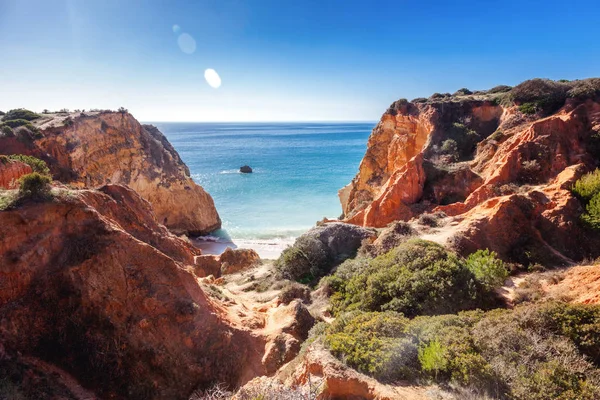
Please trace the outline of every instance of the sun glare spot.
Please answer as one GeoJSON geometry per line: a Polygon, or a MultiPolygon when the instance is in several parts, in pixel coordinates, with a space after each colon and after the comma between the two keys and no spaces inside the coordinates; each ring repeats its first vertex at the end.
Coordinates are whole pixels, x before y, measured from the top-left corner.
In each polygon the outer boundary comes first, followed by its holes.
{"type": "Polygon", "coordinates": [[[179,48],[181,49],[181,51],[187,54],[192,54],[195,52],[196,48],[196,42],[194,38],[190,35],[186,33],[182,33],[184,34],[179,35],[177,40],[179,48]]]}
{"type": "Polygon", "coordinates": [[[204,75],[205,78],[208,84],[215,89],[220,87],[221,85],[221,79],[217,72],[213,69],[206,69],[204,75]]]}
{"type": "Polygon", "coordinates": [[[172,29],[174,33],[179,33],[181,30],[180,26],[176,24],[174,25],[173,25],[172,29]]]}

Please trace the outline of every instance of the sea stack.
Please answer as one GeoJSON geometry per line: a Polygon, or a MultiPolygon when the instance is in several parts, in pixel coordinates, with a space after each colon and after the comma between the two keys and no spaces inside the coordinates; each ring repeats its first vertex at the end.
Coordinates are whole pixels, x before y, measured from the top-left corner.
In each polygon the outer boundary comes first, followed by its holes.
{"type": "Polygon", "coordinates": [[[240,167],[240,172],[243,173],[252,173],[253,171],[251,167],[247,165],[243,165],[245,166],[240,167]]]}

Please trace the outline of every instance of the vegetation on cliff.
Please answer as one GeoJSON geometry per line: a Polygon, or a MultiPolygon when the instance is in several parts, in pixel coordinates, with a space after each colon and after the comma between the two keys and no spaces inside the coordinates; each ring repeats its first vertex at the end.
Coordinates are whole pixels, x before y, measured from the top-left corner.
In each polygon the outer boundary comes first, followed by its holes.
{"type": "Polygon", "coordinates": [[[372,259],[360,258],[349,260],[340,265],[333,275],[324,279],[322,284],[327,286],[332,293],[331,300],[333,311],[338,314],[348,310],[377,311],[396,311],[408,317],[449,313],[478,308],[489,308],[495,304],[493,290],[502,284],[507,275],[506,268],[493,252],[478,252],[464,259],[438,244],[418,239],[411,239],[385,254],[372,259]]]}
{"type": "Polygon", "coordinates": [[[585,207],[585,211],[582,215],[581,218],[584,223],[591,228],[596,230],[600,230],[600,169],[595,170],[595,171],[585,175],[574,184],[573,192],[583,203],[585,207]]]}
{"type": "Polygon", "coordinates": [[[405,380],[423,383],[430,381],[468,387],[472,392],[504,399],[596,399],[600,394],[600,307],[559,303],[521,305],[514,310],[472,311],[451,315],[417,317],[411,320],[395,312],[354,312],[340,316],[325,330],[324,341],[334,354],[356,369],[384,381],[405,380]]]}

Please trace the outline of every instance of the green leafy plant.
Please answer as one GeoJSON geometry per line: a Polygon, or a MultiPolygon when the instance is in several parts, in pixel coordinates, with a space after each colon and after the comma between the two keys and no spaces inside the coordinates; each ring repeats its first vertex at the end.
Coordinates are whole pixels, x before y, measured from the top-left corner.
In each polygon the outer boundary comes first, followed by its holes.
{"type": "Polygon", "coordinates": [[[477,280],[488,290],[492,290],[495,288],[502,286],[508,275],[508,271],[503,261],[498,258],[496,253],[488,250],[487,248],[483,250],[479,250],[467,257],[466,262],[466,266],[474,275],[477,280]]]}
{"type": "Polygon", "coordinates": [[[48,197],[50,193],[50,187],[51,179],[47,175],[43,175],[34,171],[33,173],[28,174],[21,177],[20,180],[19,196],[22,198],[37,199],[43,199],[48,197]]]}
{"type": "Polygon", "coordinates": [[[44,161],[32,156],[30,156],[19,154],[15,154],[17,155],[12,155],[6,156],[8,159],[22,162],[29,165],[33,171],[43,175],[50,175],[50,171],[47,165],[44,161]]]}

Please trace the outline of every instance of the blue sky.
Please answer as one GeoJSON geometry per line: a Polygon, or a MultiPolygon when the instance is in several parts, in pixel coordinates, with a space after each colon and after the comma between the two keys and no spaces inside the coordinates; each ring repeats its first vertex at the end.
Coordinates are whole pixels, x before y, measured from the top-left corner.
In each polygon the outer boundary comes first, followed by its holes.
{"type": "Polygon", "coordinates": [[[577,2],[524,0],[369,1],[205,0],[175,1],[101,0],[0,0],[0,111],[23,106],[34,110],[68,108],[128,108],[137,118],[147,121],[236,121],[377,120],[390,103],[399,98],[427,97],[434,92],[452,92],[460,88],[483,89],[500,84],[514,84],[532,77],[571,79],[600,76],[600,43],[598,36],[600,1],[583,0],[577,2]],[[223,83],[217,90],[206,83],[203,72],[210,67],[217,71],[223,83]],[[195,49],[188,47],[177,45],[180,34],[188,34],[195,40],[195,49]]]}

